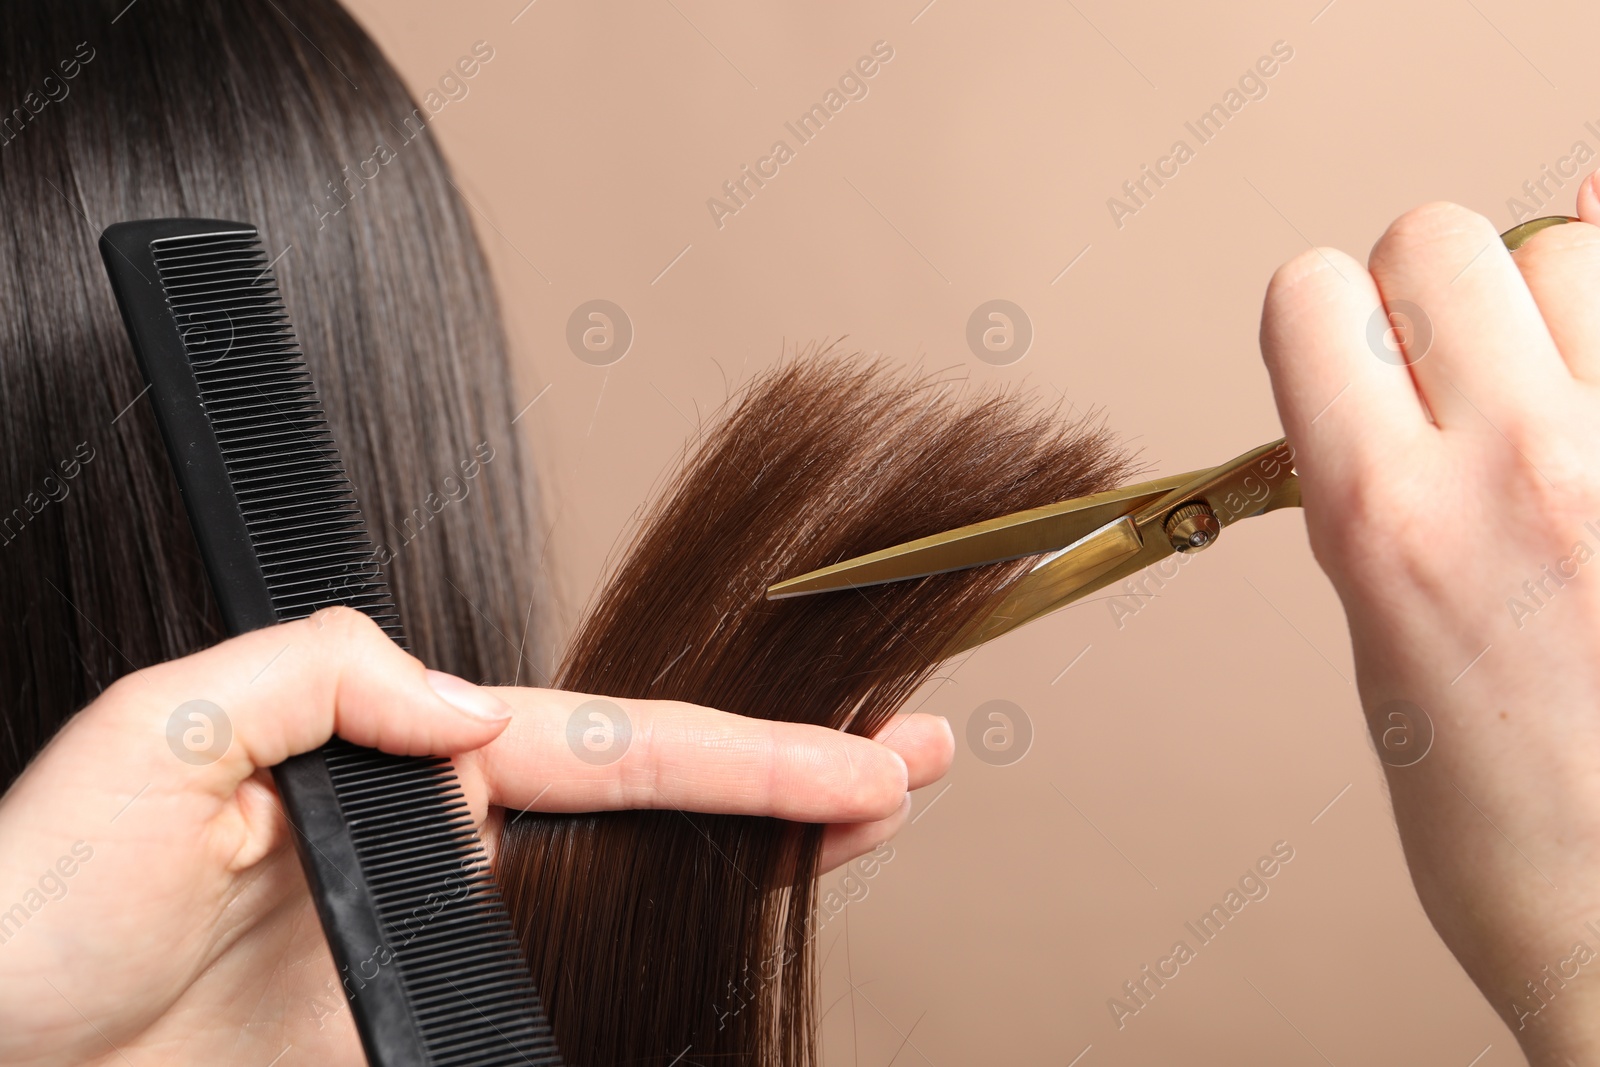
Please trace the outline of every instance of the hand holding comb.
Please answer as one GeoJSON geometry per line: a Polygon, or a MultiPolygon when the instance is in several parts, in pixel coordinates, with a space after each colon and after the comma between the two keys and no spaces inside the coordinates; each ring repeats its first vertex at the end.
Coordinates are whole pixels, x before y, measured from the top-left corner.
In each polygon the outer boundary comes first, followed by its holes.
{"type": "MultiPolygon", "coordinates": [[[[256,230],[246,224],[193,219],[126,222],[107,228],[99,243],[225,623],[232,635],[309,616],[321,608],[342,605],[364,612],[404,647],[401,625],[256,230]]],[[[448,759],[389,756],[335,739],[321,749],[286,760],[273,773],[368,1060],[375,1067],[446,1067],[452,1065],[560,1067],[554,1041],[448,759]]]]}

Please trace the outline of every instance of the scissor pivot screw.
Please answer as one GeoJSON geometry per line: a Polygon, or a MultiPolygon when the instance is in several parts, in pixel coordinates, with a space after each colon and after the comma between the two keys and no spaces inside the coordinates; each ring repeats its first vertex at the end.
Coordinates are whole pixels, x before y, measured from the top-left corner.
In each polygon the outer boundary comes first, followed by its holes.
{"type": "Polygon", "coordinates": [[[1220,534],[1221,527],[1211,508],[1202,501],[1178,507],[1167,519],[1164,528],[1175,551],[1182,553],[1198,551],[1210,546],[1220,534]]]}

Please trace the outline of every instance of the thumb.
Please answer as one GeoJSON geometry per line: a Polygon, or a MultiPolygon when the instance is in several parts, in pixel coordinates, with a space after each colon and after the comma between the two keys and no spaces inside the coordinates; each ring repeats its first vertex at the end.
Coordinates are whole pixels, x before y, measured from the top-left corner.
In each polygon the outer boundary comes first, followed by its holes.
{"type": "Polygon", "coordinates": [[[190,656],[140,671],[121,680],[87,711],[101,707],[128,725],[165,732],[167,745],[179,759],[221,772],[216,784],[229,789],[259,769],[317,748],[334,736],[396,755],[451,755],[482,746],[498,735],[510,720],[511,708],[489,691],[454,676],[429,669],[393,642],[366,614],[336,607],[302,620],[254,631],[190,656]]]}

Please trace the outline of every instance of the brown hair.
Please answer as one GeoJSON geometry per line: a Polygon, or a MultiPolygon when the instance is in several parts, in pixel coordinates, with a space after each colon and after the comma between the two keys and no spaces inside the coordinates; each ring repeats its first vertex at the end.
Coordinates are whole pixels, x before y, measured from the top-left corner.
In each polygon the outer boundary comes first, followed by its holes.
{"type": "MultiPolygon", "coordinates": [[[[681,467],[576,633],[558,677],[560,687],[621,697],[682,699],[756,717],[818,724],[873,735],[931,673],[958,636],[1031,561],[1024,560],[879,587],[772,602],[763,598],[768,583],[859,553],[1011,511],[1106,489],[1130,474],[1130,464],[1096,424],[1063,421],[1025,396],[992,392],[961,399],[949,381],[899,378],[874,362],[811,349],[751,384],[681,467]]],[[[568,1063],[585,1065],[695,1063],[799,1067],[815,1062],[811,938],[821,828],[756,818],[641,811],[575,816],[518,815],[501,834],[498,873],[568,1063]]]]}
{"type": "MultiPolygon", "coordinates": [[[[122,674],[214,643],[223,632],[94,242],[109,222],[168,214],[234,218],[259,225],[311,368],[376,540],[394,549],[387,569],[416,653],[430,665],[475,679],[537,682],[542,626],[522,632],[538,583],[537,516],[528,468],[516,444],[504,338],[484,261],[420,110],[371,41],[332,0],[15,0],[0,11],[0,107],[31,101],[21,112],[0,113],[0,325],[0,382],[10,433],[0,473],[0,670],[7,692],[0,751],[3,789],[71,713],[122,674]],[[389,149],[377,177],[352,177],[380,144],[389,149]]],[[[1005,565],[871,590],[769,604],[761,596],[767,581],[911,536],[1107,486],[1124,468],[1094,427],[1062,424],[1014,396],[955,400],[947,383],[904,381],[862,361],[810,352],[746,391],[678,476],[573,642],[560,685],[623,696],[684,698],[746,714],[874,732],[931,671],[952,638],[1024,564],[1005,565]]],[[[505,834],[499,866],[569,1063],[681,1062],[803,1065],[813,1060],[810,940],[819,829],[755,819],[633,812],[588,816],[520,816],[505,834]]]]}
{"type": "MultiPolygon", "coordinates": [[[[415,652],[430,665],[475,679],[512,682],[539,561],[531,473],[516,443],[506,346],[485,261],[419,108],[367,34],[332,0],[13,0],[0,9],[0,108],[0,230],[0,393],[6,405],[7,443],[0,469],[0,675],[6,690],[0,729],[0,789],[4,789],[70,714],[122,674],[211,644],[225,636],[96,246],[99,229],[118,220],[180,215],[234,219],[259,225],[332,427],[377,542],[388,546],[388,574],[415,652]],[[375,178],[367,165],[380,144],[390,153],[375,178]]],[[[545,640],[536,618],[529,650],[545,640]]],[[[530,667],[520,667],[522,680],[543,681],[530,667]]]]}

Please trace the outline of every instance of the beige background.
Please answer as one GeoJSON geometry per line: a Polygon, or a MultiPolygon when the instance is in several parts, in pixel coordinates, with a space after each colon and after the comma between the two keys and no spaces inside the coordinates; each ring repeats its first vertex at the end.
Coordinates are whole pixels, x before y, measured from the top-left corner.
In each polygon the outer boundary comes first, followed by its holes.
{"type": "MultiPolygon", "coordinates": [[[[355,0],[353,5],[420,95],[483,39],[495,56],[434,121],[495,263],[519,360],[521,402],[547,391],[522,421],[543,461],[565,629],[695,421],[792,343],[848,335],[848,345],[984,382],[1022,382],[1105,414],[1162,474],[1217,462],[1280,434],[1255,339],[1261,295],[1274,266],[1315,242],[1363,255],[1392,216],[1425,199],[1455,199],[1511,226],[1507,200],[1582,142],[1600,149],[1600,83],[1591,50],[1600,14],[1572,3],[1533,20],[1512,0],[1127,5],[1103,0],[997,5],[958,0],[747,5],[699,0],[601,4],[560,0],[355,0]],[[964,343],[968,314],[992,297],[1022,305],[1037,331],[1031,351],[1010,367],[980,363],[964,343]],[[594,297],[622,305],[637,330],[631,350],[610,368],[580,362],[564,343],[568,314],[594,297]],[[784,129],[880,39],[895,53],[818,138],[800,147],[784,129]],[[1294,54],[1208,145],[1184,130],[1279,40],[1294,54]],[[705,202],[783,137],[795,158],[719,230],[705,202]],[[1105,202],[1182,137],[1196,155],[1119,229],[1105,202]]],[[[1101,599],[1055,615],[953,666],[922,706],[951,717],[959,739],[979,703],[1010,699],[1030,716],[1036,739],[1023,760],[1002,768],[981,763],[963,741],[947,792],[927,791],[892,860],[822,937],[828,1062],[867,1065],[1246,1063],[1499,1066],[1523,1063],[1510,1035],[1439,944],[1411,890],[1355,695],[1343,618],[1292,512],[1238,526],[1129,618],[1101,599]],[[1278,840],[1295,850],[1270,887],[1119,1031],[1106,1002],[1176,940],[1278,840]]],[[[1549,210],[1569,210],[1576,178],[1557,191],[1549,210]]]]}

